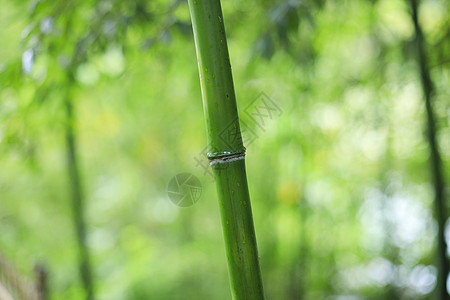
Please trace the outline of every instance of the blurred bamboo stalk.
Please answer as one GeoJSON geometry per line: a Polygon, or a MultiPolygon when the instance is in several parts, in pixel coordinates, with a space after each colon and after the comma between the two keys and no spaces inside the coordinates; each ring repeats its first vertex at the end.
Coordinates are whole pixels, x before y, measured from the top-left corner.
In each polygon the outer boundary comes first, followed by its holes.
{"type": "Polygon", "coordinates": [[[444,175],[442,171],[442,162],[436,139],[436,128],[435,117],[432,104],[433,88],[433,84],[427,62],[427,57],[423,32],[418,19],[418,5],[417,0],[410,0],[412,12],[412,20],[414,24],[417,53],[417,60],[419,69],[419,73],[424,96],[427,119],[427,134],[430,151],[431,167],[435,197],[435,215],[438,225],[438,278],[437,291],[440,299],[445,300],[449,299],[449,295],[447,291],[447,279],[449,272],[449,263],[446,255],[447,251],[447,246],[445,238],[445,225],[447,217],[446,212],[447,208],[445,204],[445,183],[444,175]]]}
{"type": "Polygon", "coordinates": [[[215,178],[219,201],[223,231],[227,253],[229,274],[233,299],[264,299],[264,295],[252,215],[245,169],[245,149],[243,145],[239,124],[234,88],[221,7],[220,0],[188,0],[192,22],[198,62],[207,130],[208,144],[208,156],[215,178]]]}
{"type": "Polygon", "coordinates": [[[86,299],[90,300],[94,299],[94,292],[90,260],[86,237],[86,230],[84,210],[84,196],[81,181],[81,176],[79,170],[79,166],[77,154],[77,147],[76,132],[75,128],[76,120],[71,92],[71,86],[74,79],[70,77],[67,88],[67,94],[65,99],[66,115],[66,124],[65,128],[66,138],[66,146],[67,164],[70,182],[72,203],[73,219],[77,237],[79,253],[80,267],[80,272],[83,286],[86,292],[86,299]]]}

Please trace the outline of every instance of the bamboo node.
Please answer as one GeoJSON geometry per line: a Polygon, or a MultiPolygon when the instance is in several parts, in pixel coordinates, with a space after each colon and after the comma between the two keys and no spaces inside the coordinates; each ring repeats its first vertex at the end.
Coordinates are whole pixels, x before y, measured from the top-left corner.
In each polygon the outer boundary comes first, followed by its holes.
{"type": "Polygon", "coordinates": [[[221,164],[228,163],[239,160],[245,159],[245,152],[237,154],[234,155],[217,158],[210,160],[210,165],[212,166],[216,164],[221,164]]]}

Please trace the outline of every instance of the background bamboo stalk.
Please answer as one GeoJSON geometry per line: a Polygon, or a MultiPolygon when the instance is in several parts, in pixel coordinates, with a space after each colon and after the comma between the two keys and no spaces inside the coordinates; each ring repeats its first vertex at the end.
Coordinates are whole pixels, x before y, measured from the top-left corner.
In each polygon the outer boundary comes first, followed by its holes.
{"type": "Polygon", "coordinates": [[[208,158],[210,159],[216,182],[224,237],[225,241],[232,295],[234,299],[264,299],[263,289],[252,214],[245,170],[245,149],[243,145],[240,130],[230,63],[221,7],[219,0],[206,1],[194,0],[188,0],[191,16],[198,61],[208,141],[208,158]]]}
{"type": "Polygon", "coordinates": [[[435,197],[435,215],[438,225],[438,245],[437,249],[438,263],[438,276],[437,291],[439,299],[448,299],[449,295],[447,291],[447,279],[449,272],[449,263],[447,257],[447,246],[445,238],[445,224],[447,216],[446,212],[444,175],[442,171],[442,159],[438,147],[436,137],[436,131],[435,118],[432,104],[433,84],[427,63],[427,58],[424,36],[418,18],[418,5],[417,0],[410,0],[412,11],[412,18],[414,25],[416,37],[417,58],[421,83],[424,96],[427,120],[427,134],[430,151],[430,161],[435,197]]]}
{"type": "Polygon", "coordinates": [[[79,253],[80,272],[83,286],[86,292],[86,299],[90,300],[94,299],[94,292],[89,253],[87,246],[86,235],[86,228],[84,212],[84,197],[81,182],[81,176],[79,170],[77,151],[76,135],[75,130],[75,122],[76,118],[72,101],[71,90],[71,86],[72,80],[69,80],[69,84],[67,94],[65,99],[66,113],[66,146],[67,164],[70,182],[74,224],[76,231],[79,253]]]}

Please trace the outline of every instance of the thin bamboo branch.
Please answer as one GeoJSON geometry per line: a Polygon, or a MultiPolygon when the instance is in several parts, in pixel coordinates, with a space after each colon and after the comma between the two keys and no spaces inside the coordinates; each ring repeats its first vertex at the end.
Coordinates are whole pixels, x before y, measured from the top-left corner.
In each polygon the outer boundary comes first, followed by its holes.
{"type": "Polygon", "coordinates": [[[207,132],[208,144],[208,156],[215,177],[221,215],[222,225],[226,248],[232,295],[234,299],[264,299],[264,295],[252,215],[245,169],[245,152],[240,131],[235,95],[220,0],[188,0],[192,22],[197,55],[207,132]]]}

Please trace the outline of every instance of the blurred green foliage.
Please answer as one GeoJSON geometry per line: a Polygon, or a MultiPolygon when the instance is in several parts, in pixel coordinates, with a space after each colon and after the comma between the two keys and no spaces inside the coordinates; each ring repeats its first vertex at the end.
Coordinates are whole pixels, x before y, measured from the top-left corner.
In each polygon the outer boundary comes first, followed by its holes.
{"type": "MultiPolygon", "coordinates": [[[[80,165],[85,190],[88,242],[93,262],[97,299],[230,299],[223,239],[214,183],[194,159],[206,146],[200,87],[187,3],[183,1],[118,1],[114,0],[50,1],[0,0],[0,223],[0,251],[30,278],[33,263],[44,262],[50,273],[49,289],[52,299],[84,299],[77,267],[77,245],[72,223],[64,144],[65,113],[63,99],[68,89],[72,91],[76,109],[80,165]],[[190,172],[202,181],[202,199],[190,208],[178,208],[167,197],[167,183],[180,172],[190,172]]],[[[222,2],[238,104],[242,119],[259,137],[247,147],[248,178],[264,283],[267,299],[430,299],[436,282],[435,251],[436,223],[432,216],[433,196],[428,162],[429,152],[425,134],[425,112],[414,53],[414,29],[407,2],[400,0],[245,1],[229,0],[222,2]],[[282,109],[282,115],[268,121],[263,130],[243,112],[262,91],[282,109]]],[[[437,135],[446,176],[450,179],[450,2],[442,0],[422,0],[418,11],[426,39],[431,73],[435,86],[434,105],[437,121],[437,135]]]]}

